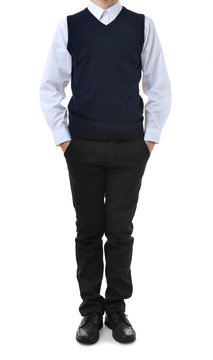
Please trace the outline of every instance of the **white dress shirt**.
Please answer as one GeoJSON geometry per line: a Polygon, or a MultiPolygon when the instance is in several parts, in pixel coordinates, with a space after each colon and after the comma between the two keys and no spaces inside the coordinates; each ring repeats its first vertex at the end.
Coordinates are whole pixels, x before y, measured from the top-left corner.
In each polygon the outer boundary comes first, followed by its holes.
{"type": "MultiPolygon", "coordinates": [[[[73,139],[68,128],[68,111],[66,107],[62,106],[61,102],[65,97],[65,88],[70,81],[72,68],[72,58],[67,49],[68,36],[67,21],[67,16],[59,21],[49,51],[40,86],[40,104],[44,115],[53,134],[54,140],[57,146],[61,143],[73,139]]],[[[141,54],[142,72],[142,88],[148,99],[146,103],[144,101],[145,117],[145,129],[144,140],[148,140],[159,144],[162,129],[170,111],[171,103],[171,87],[162,49],[154,24],[150,17],[145,16],[144,43],[141,54]]],[[[91,13],[106,26],[117,17],[122,8],[120,1],[118,1],[112,6],[105,10],[89,0],[88,8],[91,13]]]]}

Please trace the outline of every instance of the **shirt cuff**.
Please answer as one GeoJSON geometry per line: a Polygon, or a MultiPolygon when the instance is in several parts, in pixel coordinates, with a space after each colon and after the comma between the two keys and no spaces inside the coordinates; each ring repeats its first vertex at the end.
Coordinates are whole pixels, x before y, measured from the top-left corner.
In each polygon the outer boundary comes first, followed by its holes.
{"type": "Polygon", "coordinates": [[[145,129],[144,140],[148,141],[152,141],[156,143],[159,143],[160,141],[161,131],[158,127],[158,129],[153,127],[148,127],[145,129]]]}
{"type": "Polygon", "coordinates": [[[68,128],[66,127],[62,129],[60,129],[58,130],[53,133],[54,141],[55,141],[55,145],[58,146],[62,143],[66,141],[70,141],[72,139],[71,136],[71,135],[68,128]]]}

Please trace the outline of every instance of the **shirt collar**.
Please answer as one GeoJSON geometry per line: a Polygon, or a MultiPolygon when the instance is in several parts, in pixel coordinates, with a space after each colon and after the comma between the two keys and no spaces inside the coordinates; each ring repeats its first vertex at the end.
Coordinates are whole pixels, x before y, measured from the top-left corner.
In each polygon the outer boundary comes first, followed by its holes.
{"type": "Polygon", "coordinates": [[[88,6],[88,8],[95,17],[100,20],[101,17],[104,11],[109,13],[110,18],[113,19],[116,17],[121,10],[122,8],[122,6],[119,0],[113,5],[110,7],[106,9],[104,9],[101,7],[95,4],[90,0],[88,6]]]}

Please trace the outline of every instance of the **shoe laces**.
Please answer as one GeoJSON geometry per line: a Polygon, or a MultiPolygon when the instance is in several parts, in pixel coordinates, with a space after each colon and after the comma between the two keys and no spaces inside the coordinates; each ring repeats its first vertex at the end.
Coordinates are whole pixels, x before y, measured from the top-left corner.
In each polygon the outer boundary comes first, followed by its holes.
{"type": "Polygon", "coordinates": [[[84,316],[82,327],[83,326],[85,325],[89,322],[93,322],[91,323],[96,324],[98,316],[99,317],[101,316],[98,313],[94,312],[90,312],[88,313],[84,316]]]}
{"type": "Polygon", "coordinates": [[[120,322],[124,322],[128,324],[129,324],[128,318],[127,320],[128,315],[123,312],[119,312],[117,311],[112,313],[108,316],[111,316],[113,321],[117,322],[115,323],[120,322]]]}

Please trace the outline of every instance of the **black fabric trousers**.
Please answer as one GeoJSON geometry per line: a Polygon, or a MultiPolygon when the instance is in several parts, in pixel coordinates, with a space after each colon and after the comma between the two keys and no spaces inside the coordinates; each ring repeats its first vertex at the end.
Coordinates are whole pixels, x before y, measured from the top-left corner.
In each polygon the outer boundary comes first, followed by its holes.
{"type": "Polygon", "coordinates": [[[133,229],[133,219],[137,205],[143,175],[150,153],[142,134],[142,138],[126,140],[109,140],[103,141],[79,139],[73,138],[64,153],[67,165],[71,188],[73,205],[76,212],[76,232],[75,243],[77,266],[77,276],[82,302],[78,308],[82,316],[91,311],[95,311],[102,314],[118,310],[125,311],[125,299],[131,297],[133,289],[131,274],[131,263],[134,239],[132,235],[133,229]],[[104,271],[103,254],[105,255],[105,272],[107,286],[104,297],[100,294],[100,290],[104,271]],[[107,239],[103,247],[103,234],[107,239]]]}

